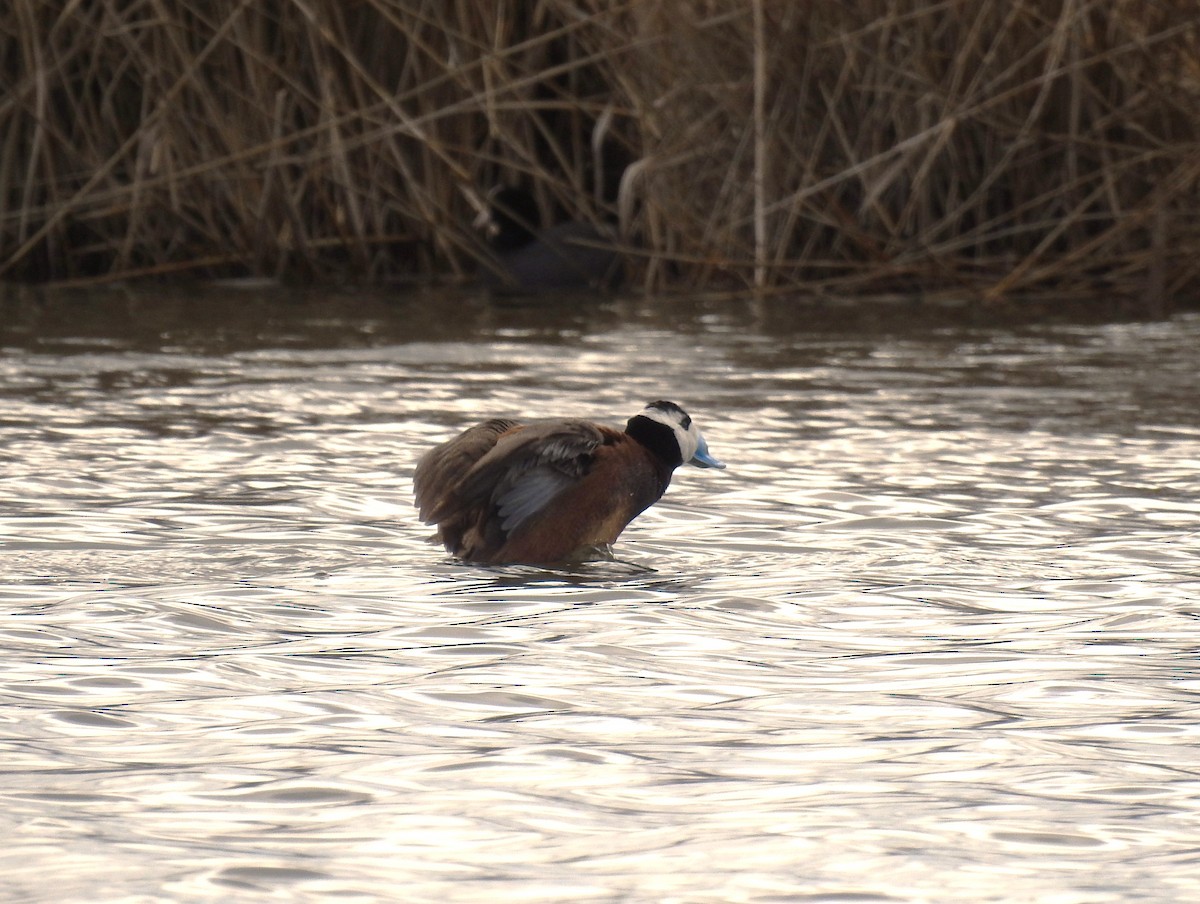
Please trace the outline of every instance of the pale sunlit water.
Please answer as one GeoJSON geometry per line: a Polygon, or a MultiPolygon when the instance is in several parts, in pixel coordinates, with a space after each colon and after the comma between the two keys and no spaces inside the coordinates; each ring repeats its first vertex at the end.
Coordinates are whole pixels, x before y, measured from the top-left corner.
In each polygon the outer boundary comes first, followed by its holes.
{"type": "Polygon", "coordinates": [[[0,828],[0,901],[219,900],[501,902],[1192,902],[1200,900],[1200,404],[1200,317],[1109,325],[975,326],[902,314],[875,328],[860,314],[839,324],[808,308],[675,301],[501,305],[455,296],[270,296],[213,289],[158,294],[0,298],[0,828]],[[461,566],[429,542],[411,507],[411,469],[423,450],[484,415],[591,416],[618,423],[656,397],[685,404],[729,470],[680,469],[666,499],[627,530],[610,561],[569,571],[461,566]]]}

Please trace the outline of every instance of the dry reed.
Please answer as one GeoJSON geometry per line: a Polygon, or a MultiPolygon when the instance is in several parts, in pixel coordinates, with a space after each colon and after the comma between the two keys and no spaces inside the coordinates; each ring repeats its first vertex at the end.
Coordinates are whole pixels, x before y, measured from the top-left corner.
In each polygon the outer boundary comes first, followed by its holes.
{"type": "Polygon", "coordinates": [[[848,294],[914,291],[990,299],[1031,292],[1144,296],[1154,305],[1200,294],[1200,21],[1195,0],[877,0],[848,4],[760,0],[547,0],[494,4],[460,0],[358,0],[354,3],[142,0],[11,0],[0,16],[0,278],[69,281],[186,273],[380,281],[403,274],[465,275],[481,253],[470,224],[490,184],[521,181],[534,187],[546,217],[619,221],[631,277],[648,290],[710,287],[848,294]]]}

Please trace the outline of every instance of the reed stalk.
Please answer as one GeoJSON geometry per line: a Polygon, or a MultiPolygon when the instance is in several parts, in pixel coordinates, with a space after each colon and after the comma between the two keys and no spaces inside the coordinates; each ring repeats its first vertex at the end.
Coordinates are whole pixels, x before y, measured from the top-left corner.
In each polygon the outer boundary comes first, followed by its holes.
{"type": "Polygon", "coordinates": [[[533,188],[545,217],[619,223],[630,282],[651,292],[701,289],[850,294],[914,292],[991,300],[1029,293],[1124,295],[1158,305],[1200,296],[1200,21],[1194,0],[871,0],[854,4],[797,3],[790,0],[544,0],[485,5],[465,0],[393,0],[181,3],[176,0],[11,1],[0,7],[0,279],[79,282],[180,273],[380,282],[403,277],[467,278],[483,251],[471,223],[492,184],[518,181],[533,188]]]}

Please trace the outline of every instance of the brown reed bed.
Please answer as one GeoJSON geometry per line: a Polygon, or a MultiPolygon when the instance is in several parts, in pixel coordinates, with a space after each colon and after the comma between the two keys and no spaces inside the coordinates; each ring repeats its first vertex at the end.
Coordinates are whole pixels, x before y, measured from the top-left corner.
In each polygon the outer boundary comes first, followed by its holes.
{"type": "Polygon", "coordinates": [[[482,254],[472,222],[491,184],[519,181],[534,188],[547,220],[566,217],[617,226],[632,284],[653,291],[702,288],[839,294],[924,293],[989,300],[1028,293],[1141,298],[1152,308],[1200,294],[1200,22],[1193,0],[871,0],[854,4],[758,0],[541,0],[488,5],[466,0],[356,0],[349,2],[101,0],[79,3],[13,0],[0,9],[0,279],[75,282],[153,275],[257,275],[293,279],[383,281],[404,275],[466,277],[482,254]]]}

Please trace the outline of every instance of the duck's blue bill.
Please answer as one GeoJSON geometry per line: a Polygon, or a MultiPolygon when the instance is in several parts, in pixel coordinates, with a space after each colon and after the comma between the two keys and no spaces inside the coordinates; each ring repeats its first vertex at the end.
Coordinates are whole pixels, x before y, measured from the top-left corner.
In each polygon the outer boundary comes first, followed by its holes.
{"type": "Polygon", "coordinates": [[[696,451],[689,463],[698,467],[724,469],[726,465],[711,455],[708,449],[706,441],[701,437],[696,451]]]}

